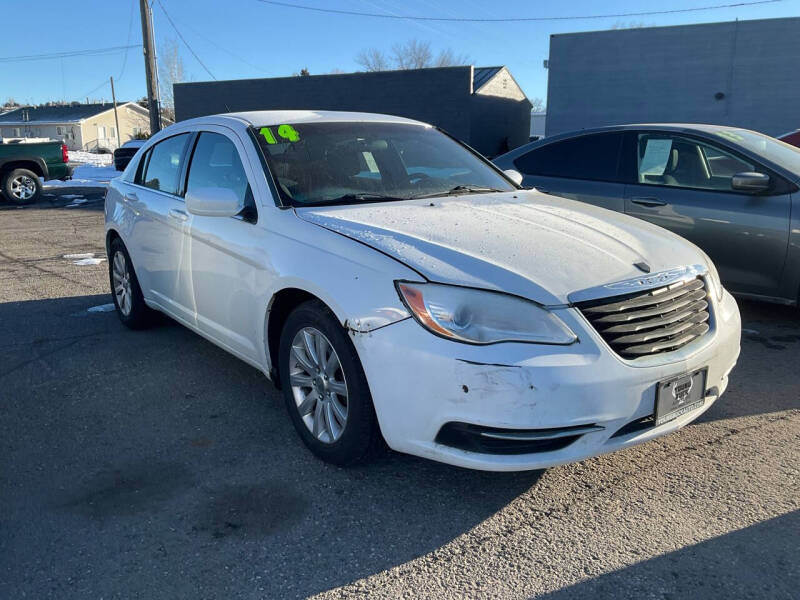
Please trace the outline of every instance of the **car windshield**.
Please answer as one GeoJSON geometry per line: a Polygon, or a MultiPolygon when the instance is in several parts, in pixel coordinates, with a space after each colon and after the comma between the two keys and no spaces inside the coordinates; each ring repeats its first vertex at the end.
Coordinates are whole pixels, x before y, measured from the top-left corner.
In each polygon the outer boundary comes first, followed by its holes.
{"type": "Polygon", "coordinates": [[[291,123],[253,128],[284,203],[292,206],[389,201],[454,194],[514,190],[514,186],[494,169],[462,145],[430,126],[399,123],[369,122],[328,122],[324,123],[291,123]]]}
{"type": "Polygon", "coordinates": [[[713,132],[718,136],[729,141],[733,142],[754,153],[765,158],[797,175],[800,175],[800,148],[785,143],[763,134],[748,130],[738,129],[720,129],[713,132]]]}

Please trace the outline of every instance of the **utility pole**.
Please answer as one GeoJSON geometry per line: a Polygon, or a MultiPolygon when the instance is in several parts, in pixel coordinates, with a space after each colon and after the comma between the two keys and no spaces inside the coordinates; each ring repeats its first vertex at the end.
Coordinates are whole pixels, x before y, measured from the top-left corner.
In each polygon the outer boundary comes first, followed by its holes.
{"type": "Polygon", "coordinates": [[[112,98],[114,109],[115,122],[116,126],[117,147],[118,149],[121,145],[120,133],[116,98],[115,93],[113,76],[111,76],[110,79],[112,98]]]}
{"type": "Polygon", "coordinates": [[[155,45],[154,43],[152,21],[152,12],[147,0],[140,0],[141,19],[144,57],[147,82],[147,88],[151,135],[156,134],[161,128],[161,122],[160,105],[157,78],[155,45]]]}

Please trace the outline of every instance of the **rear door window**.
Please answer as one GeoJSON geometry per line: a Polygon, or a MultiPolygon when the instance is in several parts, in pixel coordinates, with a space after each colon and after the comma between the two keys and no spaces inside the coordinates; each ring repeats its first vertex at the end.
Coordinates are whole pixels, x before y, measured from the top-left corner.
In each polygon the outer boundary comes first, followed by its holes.
{"type": "Polygon", "coordinates": [[[620,132],[585,135],[545,145],[535,149],[517,158],[514,162],[515,167],[524,174],[531,175],[616,182],[621,180],[619,173],[619,161],[623,136],[620,132]]]}
{"type": "Polygon", "coordinates": [[[147,163],[149,159],[151,153],[151,149],[147,149],[141,157],[137,166],[133,182],[137,185],[144,185],[144,177],[146,170],[147,163]]]}
{"type": "Polygon", "coordinates": [[[142,184],[147,187],[171,194],[178,194],[179,180],[185,154],[185,148],[190,134],[180,134],[161,141],[152,147],[145,168],[142,184]]]}

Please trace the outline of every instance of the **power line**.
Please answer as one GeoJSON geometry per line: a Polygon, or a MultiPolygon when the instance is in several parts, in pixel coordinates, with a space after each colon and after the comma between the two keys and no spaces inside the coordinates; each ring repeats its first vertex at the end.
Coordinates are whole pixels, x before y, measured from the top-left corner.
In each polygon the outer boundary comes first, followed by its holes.
{"type": "Polygon", "coordinates": [[[105,79],[102,82],[91,90],[77,97],[80,101],[84,98],[88,98],[92,94],[109,83],[109,81],[105,79]]]}
{"type": "Polygon", "coordinates": [[[213,80],[217,79],[211,72],[194,51],[177,28],[165,8],[161,0],[156,0],[173,29],[184,44],[197,61],[209,75],[213,80]]]}
{"type": "MultiPolygon", "coordinates": [[[[131,7],[129,19],[129,23],[127,39],[126,44],[130,45],[130,40],[131,38],[133,25],[134,9],[136,4],[136,0],[131,0],[131,7]]],[[[128,48],[126,48],[123,59],[123,61],[119,76],[118,75],[117,81],[121,80],[124,74],[127,63],[128,53],[128,48]]]]}
{"type": "Polygon", "coordinates": [[[6,63],[9,62],[20,62],[51,59],[75,57],[78,56],[92,56],[113,53],[131,48],[138,47],[138,45],[128,45],[124,46],[119,46],[91,49],[59,52],[35,55],[26,55],[6,57],[0,57],[0,62],[6,63]]]}
{"type": "Polygon", "coordinates": [[[208,43],[232,57],[251,67],[253,69],[268,75],[268,71],[259,66],[252,63],[223,46],[214,41],[213,39],[207,36],[198,30],[190,26],[184,22],[181,26],[191,31],[208,43]]]}
{"type": "Polygon", "coordinates": [[[423,21],[456,22],[481,22],[488,23],[511,22],[538,22],[613,18],[640,17],[706,11],[721,9],[753,6],[781,2],[785,0],[759,0],[690,8],[622,13],[584,15],[539,17],[478,18],[464,18],[399,15],[383,13],[375,13],[326,8],[297,4],[275,0],[257,0],[261,3],[290,8],[324,13],[375,18],[423,21]]]}

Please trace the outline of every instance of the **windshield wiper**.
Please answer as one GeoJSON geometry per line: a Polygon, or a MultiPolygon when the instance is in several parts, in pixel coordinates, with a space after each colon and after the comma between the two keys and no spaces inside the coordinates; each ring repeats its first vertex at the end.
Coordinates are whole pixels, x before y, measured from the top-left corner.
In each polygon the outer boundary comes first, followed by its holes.
{"type": "Polygon", "coordinates": [[[431,198],[435,197],[475,193],[490,193],[508,191],[489,187],[467,184],[465,185],[461,184],[453,187],[446,191],[442,191],[429,194],[414,196],[411,198],[416,199],[431,198]]]}
{"type": "Polygon", "coordinates": [[[389,196],[383,194],[367,192],[360,192],[358,193],[349,193],[333,199],[307,203],[316,206],[322,205],[359,202],[371,202],[394,201],[406,200],[409,198],[389,196]]]}

